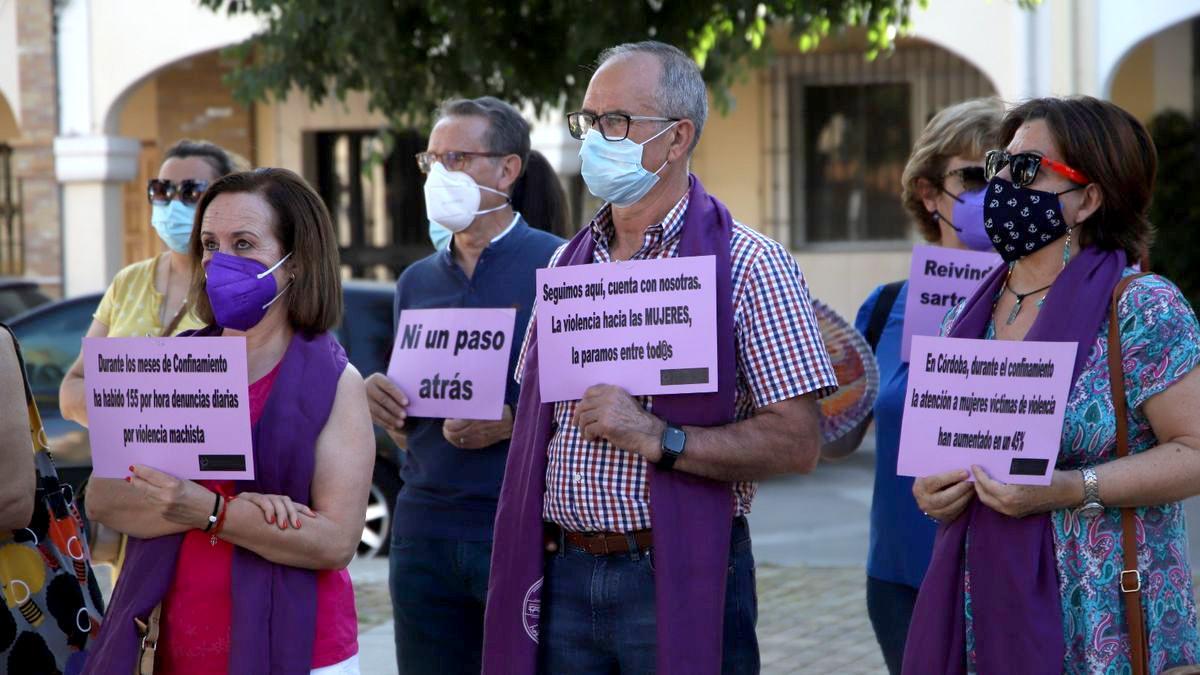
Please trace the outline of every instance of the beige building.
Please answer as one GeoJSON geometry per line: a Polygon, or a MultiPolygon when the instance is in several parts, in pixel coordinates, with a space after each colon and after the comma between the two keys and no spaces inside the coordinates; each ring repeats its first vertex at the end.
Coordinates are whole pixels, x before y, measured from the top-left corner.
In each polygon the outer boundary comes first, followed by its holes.
{"type": "MultiPolygon", "coordinates": [[[[347,275],[390,279],[408,262],[428,252],[420,183],[411,155],[425,145],[417,132],[399,134],[395,152],[364,175],[362,165],[379,146],[380,117],[367,113],[364,95],[314,107],[302,95],[246,108],[235,103],[220,78],[228,69],[218,50],[250,37],[260,26],[254,18],[217,15],[184,0],[0,0],[0,273],[33,276],[68,295],[101,290],[120,266],[158,251],[143,190],[167,147],[180,138],[205,138],[227,146],[252,164],[284,166],[302,172],[326,199],[337,220],[347,275]]],[[[890,57],[868,62],[856,32],[828,41],[814,53],[801,53],[780,35],[772,63],[734,87],[735,105],[727,116],[713,114],[694,160],[694,170],[740,219],[787,244],[799,259],[814,293],[850,317],[873,286],[906,276],[913,233],[899,205],[898,179],[912,142],[927,119],[943,106],[972,96],[997,95],[1009,102],[1036,95],[1081,93],[1111,98],[1145,120],[1168,108],[1195,113],[1198,0],[1045,0],[1035,12],[1020,10],[1014,0],[933,0],[928,10],[915,10],[914,28],[890,57]]],[[[537,124],[534,144],[551,158],[570,192],[576,223],[585,221],[592,203],[578,175],[577,147],[558,115],[537,124]]]]}

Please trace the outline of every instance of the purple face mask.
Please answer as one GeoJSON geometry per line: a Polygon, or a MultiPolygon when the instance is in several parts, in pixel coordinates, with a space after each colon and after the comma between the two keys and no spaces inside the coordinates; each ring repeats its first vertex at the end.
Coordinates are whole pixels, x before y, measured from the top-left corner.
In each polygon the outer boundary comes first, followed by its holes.
{"type": "Polygon", "coordinates": [[[987,189],[971,192],[964,191],[957,196],[950,195],[955,201],[952,213],[953,220],[948,219],[935,211],[935,217],[948,225],[955,230],[960,241],[971,250],[980,251],[994,251],[991,240],[984,227],[983,208],[983,202],[987,189]]]}
{"type": "Polygon", "coordinates": [[[217,325],[235,330],[246,331],[259,323],[266,314],[270,305],[290,287],[291,282],[277,293],[277,285],[271,273],[290,257],[291,252],[270,268],[255,260],[227,254],[215,252],[206,267],[206,291],[217,325]]]}

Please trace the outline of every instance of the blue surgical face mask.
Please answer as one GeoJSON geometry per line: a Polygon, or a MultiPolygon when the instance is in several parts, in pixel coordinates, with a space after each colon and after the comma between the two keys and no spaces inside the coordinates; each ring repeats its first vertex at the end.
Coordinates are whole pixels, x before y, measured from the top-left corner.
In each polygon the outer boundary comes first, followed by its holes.
{"type": "Polygon", "coordinates": [[[589,130],[583,142],[579,155],[582,161],[581,174],[590,192],[598,198],[619,207],[627,207],[639,201],[655,186],[659,179],[659,173],[666,165],[666,161],[654,172],[647,171],[642,164],[644,145],[665,133],[679,123],[674,122],[640,145],[628,138],[616,142],[606,140],[598,129],[589,130]]]}
{"type": "Polygon", "coordinates": [[[186,205],[177,199],[173,199],[167,204],[152,204],[152,225],[160,238],[171,250],[180,253],[187,253],[196,209],[196,205],[186,205]]]}
{"type": "Polygon", "coordinates": [[[441,251],[447,249],[452,238],[453,234],[450,230],[432,220],[428,220],[429,235],[430,239],[436,251],[441,251]]]}

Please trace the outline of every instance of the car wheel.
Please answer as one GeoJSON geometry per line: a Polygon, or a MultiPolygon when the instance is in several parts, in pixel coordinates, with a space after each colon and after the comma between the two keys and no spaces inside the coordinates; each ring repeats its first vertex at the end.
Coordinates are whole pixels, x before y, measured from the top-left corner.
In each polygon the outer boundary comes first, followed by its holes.
{"type": "Polygon", "coordinates": [[[399,490],[400,484],[397,469],[389,462],[377,460],[370,489],[363,530],[358,549],[358,556],[369,557],[387,554],[387,548],[390,538],[392,515],[396,495],[399,490]]]}

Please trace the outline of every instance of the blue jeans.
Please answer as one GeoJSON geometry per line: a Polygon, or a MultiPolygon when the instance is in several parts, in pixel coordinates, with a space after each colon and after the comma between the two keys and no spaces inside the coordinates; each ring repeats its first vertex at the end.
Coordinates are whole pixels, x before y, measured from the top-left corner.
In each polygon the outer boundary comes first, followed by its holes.
{"type": "MultiPolygon", "coordinates": [[[[541,674],[608,675],[613,673],[652,674],[656,669],[656,631],[653,551],[597,556],[568,545],[547,558],[539,625],[540,669],[541,674]]],[[[761,666],[756,634],[757,606],[754,564],[749,531],[744,517],[734,522],[726,590],[722,670],[726,675],[757,674],[761,666]]]]}
{"type": "Polygon", "coordinates": [[[492,546],[491,542],[407,538],[393,536],[390,553],[390,587],[393,606],[396,655],[399,673],[403,675],[480,674],[484,612],[492,546]]]}
{"type": "Polygon", "coordinates": [[[884,581],[867,576],[866,593],[868,614],[890,675],[900,675],[907,635],[918,592],[917,588],[903,584],[884,581]]]}

